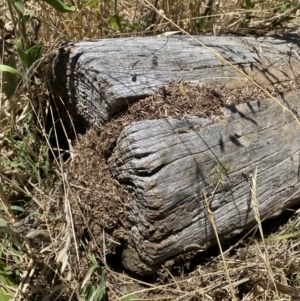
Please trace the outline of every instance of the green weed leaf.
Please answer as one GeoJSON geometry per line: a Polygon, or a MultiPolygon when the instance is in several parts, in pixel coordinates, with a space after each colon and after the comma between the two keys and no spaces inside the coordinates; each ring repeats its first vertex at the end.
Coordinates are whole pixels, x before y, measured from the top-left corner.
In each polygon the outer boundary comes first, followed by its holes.
{"type": "Polygon", "coordinates": [[[27,70],[38,60],[39,60],[42,54],[43,48],[43,43],[41,42],[38,44],[32,47],[28,50],[26,51],[24,47],[23,48],[23,44],[20,40],[16,42],[17,50],[20,59],[25,69],[27,70]]]}
{"type": "Polygon", "coordinates": [[[0,230],[1,228],[4,229],[7,227],[7,221],[1,218],[0,219],[0,230]]]}
{"type": "Polygon", "coordinates": [[[24,2],[26,1],[20,0],[12,0],[12,2],[14,6],[19,12],[23,13],[24,9],[24,2]]]}
{"type": "Polygon", "coordinates": [[[290,4],[285,4],[280,7],[278,12],[281,14],[287,11],[291,6],[290,4]]]}
{"type": "Polygon", "coordinates": [[[21,48],[17,47],[17,51],[21,62],[25,69],[27,69],[26,65],[27,66],[28,65],[27,60],[26,52],[21,48]]]}
{"type": "Polygon", "coordinates": [[[23,76],[19,71],[12,67],[5,65],[0,65],[0,71],[4,72],[8,72],[12,74],[19,75],[17,76],[23,77],[23,76]]]}
{"type": "Polygon", "coordinates": [[[0,288],[0,300],[3,301],[9,301],[11,298],[11,296],[5,292],[3,288],[0,288]]]}
{"type": "Polygon", "coordinates": [[[11,208],[13,210],[21,212],[25,212],[25,209],[21,207],[16,205],[12,205],[11,208]]]}
{"type": "Polygon", "coordinates": [[[18,285],[18,281],[12,277],[12,272],[7,269],[7,266],[5,262],[1,260],[0,261],[0,281],[2,288],[1,286],[0,291],[0,300],[3,301],[7,301],[11,299],[11,297],[2,287],[6,287],[16,288],[18,285]]]}
{"type": "Polygon", "coordinates": [[[121,22],[122,18],[119,14],[115,14],[109,21],[109,24],[115,29],[119,31],[123,30],[122,29],[122,27],[121,22]]]}
{"type": "Polygon", "coordinates": [[[81,287],[82,287],[81,296],[85,301],[100,301],[104,298],[106,293],[105,289],[106,285],[105,278],[102,269],[98,264],[93,254],[89,253],[88,252],[88,256],[92,263],[93,263],[92,267],[90,267],[81,287]],[[94,284],[86,286],[85,288],[85,286],[88,281],[93,273],[94,273],[101,277],[99,283],[94,284]]]}
{"type": "MultiPolygon", "coordinates": [[[[3,74],[2,83],[2,87],[3,91],[8,99],[10,99],[12,97],[16,90],[18,85],[18,75],[14,73],[8,72],[4,72],[3,74]]],[[[5,65],[10,67],[16,70],[16,63],[14,55],[12,55],[8,57],[9,58],[5,61],[5,65]]]]}
{"type": "Polygon", "coordinates": [[[245,0],[241,5],[241,6],[243,9],[247,9],[251,10],[249,9],[254,9],[255,5],[256,4],[251,1],[253,0],[245,0]]]}
{"type": "MultiPolygon", "coordinates": [[[[16,288],[18,285],[18,281],[12,277],[12,273],[13,274],[11,271],[7,270],[7,266],[5,262],[1,260],[0,263],[0,281],[4,286],[8,286],[16,288]]],[[[2,301],[2,299],[0,296],[0,300],[2,301]]]]}
{"type": "Polygon", "coordinates": [[[23,15],[20,20],[23,26],[26,26],[26,23],[30,22],[31,18],[31,16],[29,15],[23,15]]]}
{"type": "Polygon", "coordinates": [[[43,44],[41,41],[40,43],[30,48],[27,52],[27,54],[29,66],[28,68],[34,63],[40,59],[43,51],[43,44]]]}
{"type": "Polygon", "coordinates": [[[64,13],[74,12],[76,9],[76,7],[74,6],[72,6],[63,1],[59,0],[42,0],[50,5],[58,11],[64,13]]]}
{"type": "Polygon", "coordinates": [[[83,297],[85,301],[100,301],[104,299],[105,295],[105,279],[103,274],[102,273],[100,284],[92,285],[90,285],[86,287],[82,290],[81,296],[83,297]]]}

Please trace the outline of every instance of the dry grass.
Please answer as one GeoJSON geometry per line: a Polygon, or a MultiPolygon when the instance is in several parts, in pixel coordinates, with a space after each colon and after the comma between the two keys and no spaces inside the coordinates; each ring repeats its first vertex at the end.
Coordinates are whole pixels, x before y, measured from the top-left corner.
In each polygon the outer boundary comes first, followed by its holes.
{"type": "MultiPolygon", "coordinates": [[[[72,2],[77,8],[76,12],[69,14],[58,13],[45,2],[27,2],[25,14],[37,17],[33,23],[26,23],[27,35],[24,39],[28,47],[41,41],[45,44],[43,56],[28,82],[23,81],[17,91],[9,101],[5,101],[1,85],[0,122],[0,143],[1,147],[0,176],[0,197],[1,201],[0,224],[2,236],[0,240],[0,283],[10,300],[90,300],[93,293],[98,295],[98,301],[105,290],[111,300],[232,300],[232,294],[241,300],[289,300],[300,297],[299,287],[299,213],[295,212],[286,225],[275,233],[273,241],[242,239],[225,251],[188,272],[183,266],[189,264],[189,256],[177,258],[165,264],[151,281],[141,281],[122,273],[122,266],[109,266],[107,254],[116,254],[113,260],[118,260],[118,247],[127,241],[127,232],[130,226],[123,215],[124,206],[131,193],[125,195],[122,187],[108,175],[105,158],[99,150],[104,147],[97,142],[97,133],[91,130],[81,139],[70,139],[77,136],[71,122],[65,122],[65,116],[60,116],[55,104],[61,106],[60,100],[55,99],[49,80],[51,58],[61,41],[159,34],[166,31],[175,30],[174,24],[191,34],[236,35],[281,33],[299,30],[299,1],[157,1],[151,2],[161,14],[156,14],[146,1],[111,1],[100,1],[90,8],[84,1],[72,2]],[[67,138],[69,142],[68,147],[61,143],[67,138]],[[82,153],[88,154],[88,160],[83,159],[82,153]],[[224,264],[229,272],[226,279],[224,264]],[[66,154],[71,155],[68,160],[63,159],[66,154]],[[164,15],[175,23],[167,22],[164,15]]],[[[19,37],[20,31],[13,26],[18,17],[15,11],[9,12],[9,0],[3,1],[0,5],[1,63],[5,62],[9,55],[15,55],[14,41],[19,37]]],[[[161,106],[149,108],[149,99],[131,107],[131,115],[144,109],[146,117],[150,114],[160,117],[166,112],[161,106]]],[[[189,90],[169,91],[176,98],[200,92],[189,90]]],[[[114,143],[116,138],[112,131],[104,131],[109,143],[114,143]]],[[[171,107],[175,116],[181,112],[180,104],[185,107],[189,104],[178,102],[178,106],[171,107]]],[[[198,108],[204,115],[210,114],[212,109],[208,103],[206,108],[198,108]]],[[[117,121],[123,126],[131,120],[127,115],[117,121]]],[[[204,94],[215,98],[217,94],[208,87],[204,94]]],[[[218,113],[218,108],[214,107],[214,113],[218,113]]],[[[260,206],[256,201],[254,208],[260,206]]],[[[257,214],[258,226],[260,220],[257,214]]]]}

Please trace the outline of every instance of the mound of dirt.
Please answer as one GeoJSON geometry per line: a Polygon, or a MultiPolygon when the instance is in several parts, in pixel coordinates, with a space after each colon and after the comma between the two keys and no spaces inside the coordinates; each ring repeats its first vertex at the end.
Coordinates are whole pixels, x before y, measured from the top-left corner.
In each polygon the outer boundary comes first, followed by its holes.
{"type": "MultiPolygon", "coordinates": [[[[104,158],[101,151],[103,143],[96,131],[90,130],[79,140],[74,149],[73,158],[70,160],[68,168],[68,180],[71,186],[72,190],[76,192],[76,204],[73,204],[73,215],[76,234],[79,239],[83,239],[92,235],[101,247],[105,242],[105,253],[115,253],[116,248],[122,243],[127,240],[127,234],[129,230],[129,226],[124,215],[124,204],[128,202],[128,198],[130,198],[130,193],[114,179],[111,176],[104,158]]],[[[93,249],[97,246],[89,246],[93,249]]]]}

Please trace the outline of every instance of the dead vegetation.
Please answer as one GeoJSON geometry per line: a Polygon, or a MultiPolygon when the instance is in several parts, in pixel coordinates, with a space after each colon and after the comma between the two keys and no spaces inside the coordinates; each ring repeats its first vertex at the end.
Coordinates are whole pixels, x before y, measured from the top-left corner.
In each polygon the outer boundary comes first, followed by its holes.
{"type": "MultiPolygon", "coordinates": [[[[221,107],[265,97],[256,87],[247,86],[233,91],[224,85],[194,86],[184,82],[172,83],[167,87],[161,87],[156,95],[135,103],[109,123],[100,135],[91,129],[81,138],[70,143],[75,149],[62,147],[64,139],[77,136],[55,110],[46,62],[60,41],[95,38],[148,35],[174,30],[173,26],[160,15],[155,14],[147,2],[99,1],[91,8],[85,1],[76,1],[77,11],[73,14],[65,15],[57,13],[44,2],[27,3],[25,15],[35,15],[41,23],[41,27],[27,24],[29,28],[26,42],[32,46],[43,40],[44,52],[38,71],[33,73],[30,81],[23,81],[13,96],[7,101],[1,93],[0,116],[0,134],[1,156],[0,185],[1,211],[0,219],[1,235],[1,300],[91,300],[91,295],[98,295],[98,300],[105,299],[105,294],[111,300],[232,300],[223,264],[216,250],[209,249],[202,254],[191,253],[169,260],[152,278],[141,280],[126,274],[121,265],[119,248],[127,244],[129,224],[124,215],[125,206],[130,198],[130,193],[109,175],[106,161],[122,128],[131,122],[146,119],[195,114],[204,117],[221,114],[221,107]],[[63,160],[65,155],[70,156],[68,160],[63,160]]],[[[243,238],[223,250],[234,293],[239,300],[288,300],[300,298],[299,288],[299,214],[297,210],[284,225],[273,233],[265,248],[259,239],[243,238]],[[265,265],[268,256],[269,267],[265,265]]],[[[154,6],[183,29],[192,34],[230,34],[239,35],[254,34],[259,35],[297,31],[299,27],[299,1],[200,1],[152,1],[154,6]]],[[[2,1],[0,22],[1,40],[1,63],[7,63],[8,56],[15,55],[14,41],[20,36],[13,19],[18,17],[8,8],[12,1],[2,1]]],[[[271,94],[276,96],[277,91],[271,90],[271,94]]]]}

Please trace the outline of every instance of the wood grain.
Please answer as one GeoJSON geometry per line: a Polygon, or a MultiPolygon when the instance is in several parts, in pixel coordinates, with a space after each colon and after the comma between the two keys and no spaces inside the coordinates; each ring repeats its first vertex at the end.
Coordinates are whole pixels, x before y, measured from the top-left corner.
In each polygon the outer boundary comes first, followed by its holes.
{"type": "MultiPolygon", "coordinates": [[[[194,244],[201,246],[208,241],[214,241],[214,233],[204,209],[202,189],[206,192],[220,238],[226,239],[243,231],[254,223],[254,217],[251,205],[251,172],[258,167],[257,184],[257,196],[261,216],[278,214],[282,209],[297,202],[299,197],[300,127],[290,114],[270,99],[246,103],[224,110],[225,119],[204,119],[194,116],[189,116],[180,119],[170,118],[137,122],[126,127],[119,136],[115,150],[109,161],[110,169],[116,178],[133,189],[134,197],[128,208],[128,216],[134,225],[131,230],[132,239],[141,259],[150,265],[155,265],[175,255],[182,253],[187,246],[194,244]]],[[[285,100],[295,111],[299,112],[299,91],[287,93],[285,100]]]]}
{"type": "MultiPolygon", "coordinates": [[[[186,36],[173,36],[166,38],[146,37],[136,38],[108,39],[67,43],[61,46],[53,62],[53,84],[56,91],[63,99],[74,118],[78,115],[84,118],[90,124],[98,129],[115,114],[132,102],[154,93],[158,87],[167,84],[171,81],[182,79],[196,83],[203,83],[208,81],[223,82],[229,82],[234,86],[240,86],[248,82],[229,66],[225,65],[210,52],[186,36]]],[[[211,37],[201,36],[197,37],[209,47],[237,66],[264,86],[298,78],[300,70],[300,63],[296,53],[298,37],[296,34],[277,37],[244,38],[234,37],[211,37]]]]}

